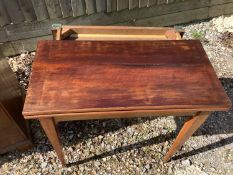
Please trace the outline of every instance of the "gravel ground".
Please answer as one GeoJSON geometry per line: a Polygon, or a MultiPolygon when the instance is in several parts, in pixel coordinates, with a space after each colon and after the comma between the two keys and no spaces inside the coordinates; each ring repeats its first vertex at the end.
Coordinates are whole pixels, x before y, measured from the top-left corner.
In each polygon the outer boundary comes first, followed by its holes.
{"type": "MultiPolygon", "coordinates": [[[[177,175],[190,174],[192,175],[223,174],[233,175],[233,108],[228,112],[214,112],[207,121],[181,149],[171,162],[164,164],[161,159],[171,145],[174,138],[182,125],[184,121],[184,117],[152,117],[131,119],[99,120],[68,122],[60,123],[59,126],[64,152],[70,163],[68,167],[62,168],[47,138],[41,129],[37,121],[31,121],[32,136],[35,144],[34,148],[25,152],[19,152],[15,151],[0,156],[0,174],[97,174],[173,174],[177,175]]],[[[201,40],[206,51],[224,87],[233,102],[233,47],[232,42],[233,16],[225,17],[221,16],[207,21],[203,21],[179,26],[184,28],[186,32],[183,38],[188,39],[192,38],[201,40]]],[[[16,57],[8,58],[10,65],[17,76],[21,86],[27,90],[28,78],[30,74],[30,69],[35,53],[26,53],[16,57]]]]}

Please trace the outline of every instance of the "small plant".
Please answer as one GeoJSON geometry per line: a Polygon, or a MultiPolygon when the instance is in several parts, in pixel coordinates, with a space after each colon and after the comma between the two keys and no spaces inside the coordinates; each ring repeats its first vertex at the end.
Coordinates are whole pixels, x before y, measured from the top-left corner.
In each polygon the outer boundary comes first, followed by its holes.
{"type": "Polygon", "coordinates": [[[149,147],[145,147],[144,146],[143,151],[147,154],[151,151],[149,147]]]}
{"type": "Polygon", "coordinates": [[[205,38],[204,33],[203,33],[199,31],[193,31],[191,34],[191,35],[193,39],[204,40],[205,38]]]}

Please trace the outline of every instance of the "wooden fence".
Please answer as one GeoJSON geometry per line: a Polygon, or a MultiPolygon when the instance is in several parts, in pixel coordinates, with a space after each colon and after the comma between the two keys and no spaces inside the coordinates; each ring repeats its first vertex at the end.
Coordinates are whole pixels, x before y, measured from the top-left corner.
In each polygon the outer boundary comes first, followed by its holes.
{"type": "Polygon", "coordinates": [[[233,13],[233,0],[0,0],[0,57],[14,55],[26,51],[34,51],[37,40],[50,38],[50,29],[52,24],[54,23],[82,25],[124,25],[147,26],[164,26],[177,24],[211,17],[220,15],[233,13]]]}
{"type": "Polygon", "coordinates": [[[25,22],[38,21],[42,21],[48,19],[62,18],[73,17],[77,17],[85,15],[90,15],[97,12],[109,12],[120,11],[126,9],[142,8],[147,6],[151,6],[155,4],[171,3],[176,1],[174,0],[159,0],[157,3],[157,0],[0,0],[0,26],[12,24],[17,24],[25,22]]]}

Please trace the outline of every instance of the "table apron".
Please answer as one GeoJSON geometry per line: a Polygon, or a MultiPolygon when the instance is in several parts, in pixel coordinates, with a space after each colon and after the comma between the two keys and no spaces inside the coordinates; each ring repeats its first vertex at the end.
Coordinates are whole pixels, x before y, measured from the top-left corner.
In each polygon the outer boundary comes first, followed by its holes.
{"type": "Polygon", "coordinates": [[[159,112],[149,111],[115,111],[113,112],[100,112],[82,113],[64,114],[56,115],[55,117],[51,116],[49,117],[53,117],[56,124],[57,123],[63,121],[83,120],[102,119],[106,119],[125,118],[146,117],[155,116],[155,117],[162,116],[192,116],[198,112],[199,111],[187,112],[169,112],[163,111],[159,112]]]}

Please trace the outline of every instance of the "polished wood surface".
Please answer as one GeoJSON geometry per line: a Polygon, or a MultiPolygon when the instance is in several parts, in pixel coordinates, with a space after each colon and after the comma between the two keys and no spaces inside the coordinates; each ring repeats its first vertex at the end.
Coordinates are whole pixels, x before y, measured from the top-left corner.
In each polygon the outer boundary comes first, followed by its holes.
{"type": "MultiPolygon", "coordinates": [[[[62,164],[66,164],[64,159],[56,128],[56,123],[62,121],[113,118],[155,115],[188,115],[193,117],[186,121],[174,143],[164,158],[167,162],[184,143],[199,127],[207,118],[210,111],[223,110],[227,110],[231,104],[222,87],[199,41],[161,41],[41,41],[38,45],[36,59],[33,65],[32,74],[25,105],[23,111],[24,117],[28,119],[33,118],[39,119],[41,124],[56,152],[62,164]]],[[[62,30],[55,34],[55,39],[62,40],[62,30]]]]}
{"type": "Polygon", "coordinates": [[[230,106],[230,102],[223,89],[199,41],[189,40],[181,40],[177,41],[172,41],[41,41],[38,43],[36,59],[33,65],[32,74],[23,113],[26,118],[37,118],[44,115],[55,115],[74,113],[114,111],[155,110],[168,110],[204,111],[227,110],[230,106]]]}

